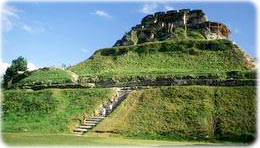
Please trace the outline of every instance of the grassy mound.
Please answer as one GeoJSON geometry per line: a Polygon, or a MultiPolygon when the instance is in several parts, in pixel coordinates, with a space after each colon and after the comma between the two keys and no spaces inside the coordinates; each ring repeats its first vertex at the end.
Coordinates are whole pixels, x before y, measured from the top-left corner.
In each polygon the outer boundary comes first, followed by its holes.
{"type": "Polygon", "coordinates": [[[72,79],[71,75],[66,71],[58,68],[50,68],[46,69],[42,69],[35,71],[29,74],[29,76],[19,81],[16,85],[20,86],[21,85],[35,85],[52,84],[56,84],[71,83],[73,82],[72,79]]]}
{"type": "Polygon", "coordinates": [[[128,95],[127,99],[107,118],[96,127],[93,131],[100,132],[116,133],[124,136],[139,137],[146,139],[171,139],[214,140],[225,140],[245,142],[250,142],[255,138],[256,128],[256,106],[255,102],[256,92],[255,87],[216,87],[194,86],[186,86],[184,87],[164,87],[132,92],[128,95]]]}
{"type": "Polygon", "coordinates": [[[11,90],[3,91],[4,98],[3,101],[3,117],[2,128],[3,132],[37,132],[46,133],[65,132],[69,132],[71,128],[86,116],[90,116],[94,114],[95,110],[101,105],[110,99],[114,94],[113,90],[107,89],[47,89],[38,91],[21,90],[11,90]]]}
{"type": "Polygon", "coordinates": [[[241,71],[250,69],[242,51],[230,41],[226,40],[182,40],[178,41],[169,41],[146,43],[133,46],[126,46],[109,48],[96,51],[92,57],[72,67],[70,70],[80,75],[96,76],[105,78],[108,77],[118,77],[156,75],[183,74],[189,74],[214,73],[223,73],[234,70],[241,71]]]}

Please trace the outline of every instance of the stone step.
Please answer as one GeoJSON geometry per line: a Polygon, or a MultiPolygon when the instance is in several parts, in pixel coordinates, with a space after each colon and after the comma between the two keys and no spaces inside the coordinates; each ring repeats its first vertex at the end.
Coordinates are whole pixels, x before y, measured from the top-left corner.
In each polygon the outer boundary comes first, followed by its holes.
{"type": "Polygon", "coordinates": [[[85,121],[82,123],[87,124],[96,124],[100,122],[98,121],[85,121]]]}
{"type": "Polygon", "coordinates": [[[83,127],[84,126],[95,126],[97,124],[91,123],[84,123],[83,127]]]}
{"type": "Polygon", "coordinates": [[[99,122],[103,119],[89,119],[85,121],[99,122]]]}
{"type": "Polygon", "coordinates": [[[95,119],[86,119],[85,121],[92,122],[95,121],[93,122],[98,122],[102,119],[97,119],[93,118],[95,119]]]}
{"type": "Polygon", "coordinates": [[[119,105],[121,104],[121,103],[125,98],[125,96],[128,91],[129,90],[123,90],[119,91],[119,94],[117,98],[117,101],[110,102],[112,103],[112,109],[111,111],[108,103],[105,107],[106,111],[106,116],[101,116],[101,115],[89,118],[90,119],[84,120],[83,124],[82,124],[78,126],[73,130],[75,134],[79,135],[78,136],[82,135],[87,132],[89,131],[95,126],[108,115],[119,105]]]}
{"type": "Polygon", "coordinates": [[[79,125],[81,126],[77,126],[77,128],[85,129],[89,129],[93,127],[89,125],[79,125]]]}
{"type": "Polygon", "coordinates": [[[102,119],[106,117],[101,116],[94,116],[96,117],[92,117],[92,119],[102,119]]]}
{"type": "Polygon", "coordinates": [[[77,132],[87,132],[89,130],[80,128],[76,128],[72,131],[77,132]]]}

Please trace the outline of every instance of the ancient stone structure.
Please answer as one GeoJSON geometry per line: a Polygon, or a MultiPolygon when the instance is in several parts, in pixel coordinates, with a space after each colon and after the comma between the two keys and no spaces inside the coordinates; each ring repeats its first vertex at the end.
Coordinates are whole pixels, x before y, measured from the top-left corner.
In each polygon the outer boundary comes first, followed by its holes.
{"type": "Polygon", "coordinates": [[[142,19],[141,24],[135,25],[137,26],[132,27],[130,31],[124,35],[122,39],[117,41],[114,46],[120,46],[135,45],[140,43],[156,41],[157,40],[162,40],[166,39],[170,37],[174,37],[176,32],[175,31],[177,27],[183,27],[185,34],[187,31],[187,29],[196,29],[200,31],[206,39],[219,39],[228,38],[230,33],[229,29],[225,25],[221,23],[208,21],[207,17],[202,10],[195,10],[183,9],[181,10],[173,10],[165,12],[156,12],[155,14],[146,16],[142,19]]]}

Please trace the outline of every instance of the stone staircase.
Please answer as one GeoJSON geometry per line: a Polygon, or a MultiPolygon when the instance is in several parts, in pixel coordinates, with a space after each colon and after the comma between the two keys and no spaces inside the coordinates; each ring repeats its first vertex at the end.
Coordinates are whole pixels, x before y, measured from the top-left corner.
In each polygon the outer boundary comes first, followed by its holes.
{"type": "Polygon", "coordinates": [[[130,89],[114,88],[113,88],[117,93],[116,99],[115,97],[111,102],[110,102],[104,106],[105,111],[105,115],[102,108],[101,110],[100,110],[97,116],[91,117],[87,119],[84,120],[83,123],[82,123],[76,127],[73,131],[76,135],[82,135],[88,132],[93,128],[100,122],[105,118],[125,99],[127,94],[129,93],[130,89]],[[111,108],[112,105],[112,110],[111,108]]]}

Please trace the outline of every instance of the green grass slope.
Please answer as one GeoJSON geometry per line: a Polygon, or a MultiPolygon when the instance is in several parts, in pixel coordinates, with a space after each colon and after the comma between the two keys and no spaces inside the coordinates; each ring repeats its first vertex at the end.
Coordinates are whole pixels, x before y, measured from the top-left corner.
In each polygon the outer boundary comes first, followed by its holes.
{"type": "Polygon", "coordinates": [[[23,85],[37,85],[58,84],[69,83],[73,83],[73,79],[71,75],[66,71],[62,69],[58,68],[49,68],[47,69],[42,69],[31,72],[28,76],[18,82],[16,85],[20,86],[23,85]]]}
{"type": "Polygon", "coordinates": [[[244,56],[244,53],[235,45],[231,41],[225,40],[208,40],[200,39],[194,40],[178,40],[146,43],[133,46],[126,46],[109,48],[105,49],[97,50],[92,57],[70,68],[74,72],[80,75],[96,76],[103,77],[109,77],[113,76],[115,77],[138,76],[154,75],[177,74],[219,73],[234,70],[240,71],[247,70],[251,70],[250,65],[244,56]]]}
{"type": "Polygon", "coordinates": [[[220,140],[229,141],[250,142],[255,138],[256,130],[256,99],[256,87],[217,87],[195,86],[187,86],[183,87],[179,87],[163,87],[131,92],[123,103],[107,118],[102,121],[94,130],[96,132],[104,132],[117,134],[125,136],[136,137],[147,139],[169,139],[174,140],[178,139],[203,140],[220,140]]]}
{"type": "MultiPolygon", "coordinates": [[[[122,137],[118,137],[90,136],[89,135],[83,136],[79,136],[64,134],[52,134],[32,133],[3,133],[2,137],[4,142],[8,145],[11,146],[36,146],[34,145],[41,146],[51,146],[49,145],[56,146],[60,145],[69,146],[88,146],[95,147],[100,146],[104,147],[127,146],[160,146],[158,147],[167,146],[196,146],[200,145],[211,146],[227,146],[233,145],[234,147],[234,143],[212,143],[200,141],[177,141],[155,140],[151,140],[135,139],[122,137]]],[[[242,146],[244,145],[238,144],[235,145],[238,146],[242,146]]]]}
{"type": "Polygon", "coordinates": [[[80,120],[82,120],[84,116],[89,116],[93,115],[96,109],[101,105],[107,101],[114,95],[114,91],[107,89],[47,89],[38,91],[20,90],[9,90],[3,91],[3,98],[2,102],[3,107],[2,126],[2,132],[33,132],[50,133],[69,132],[70,128],[74,128],[75,124],[78,124],[80,120]]]}

